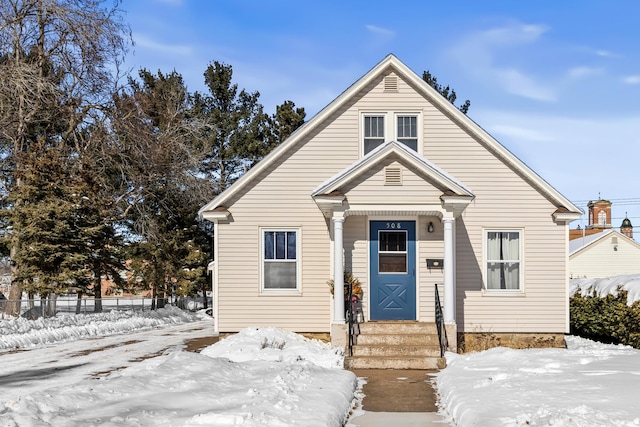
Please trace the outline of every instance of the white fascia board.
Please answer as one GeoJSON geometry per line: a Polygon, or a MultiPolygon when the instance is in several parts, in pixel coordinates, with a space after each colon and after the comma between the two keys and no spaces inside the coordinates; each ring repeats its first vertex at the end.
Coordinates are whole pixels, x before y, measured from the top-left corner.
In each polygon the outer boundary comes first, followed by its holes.
{"type": "Polygon", "coordinates": [[[224,211],[201,211],[199,214],[199,218],[207,220],[213,222],[217,220],[225,220],[229,218],[230,212],[226,210],[224,211]]]}
{"type": "Polygon", "coordinates": [[[562,222],[569,223],[580,218],[582,214],[580,213],[572,212],[569,212],[565,213],[555,213],[553,214],[554,222],[558,222],[556,223],[562,222]]]}

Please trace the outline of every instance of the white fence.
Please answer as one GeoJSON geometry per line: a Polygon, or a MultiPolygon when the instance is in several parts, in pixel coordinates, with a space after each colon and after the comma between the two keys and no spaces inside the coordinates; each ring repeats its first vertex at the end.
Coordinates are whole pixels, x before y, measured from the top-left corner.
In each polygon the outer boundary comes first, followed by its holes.
{"type": "MultiPolygon", "coordinates": [[[[33,318],[44,316],[52,316],[58,313],[81,314],[89,314],[97,312],[107,312],[117,310],[134,310],[143,311],[158,307],[157,300],[154,306],[152,298],[134,297],[113,297],[96,299],[94,298],[83,298],[79,300],[75,297],[59,296],[54,300],[30,299],[22,299],[20,302],[20,315],[24,317],[33,318]]],[[[204,297],[176,297],[165,299],[165,306],[172,305],[185,310],[195,311],[205,308],[204,297]]],[[[4,305],[13,302],[9,300],[0,299],[0,312],[4,309],[4,305]]],[[[211,297],[207,297],[207,307],[212,307],[212,301],[211,297]]]]}

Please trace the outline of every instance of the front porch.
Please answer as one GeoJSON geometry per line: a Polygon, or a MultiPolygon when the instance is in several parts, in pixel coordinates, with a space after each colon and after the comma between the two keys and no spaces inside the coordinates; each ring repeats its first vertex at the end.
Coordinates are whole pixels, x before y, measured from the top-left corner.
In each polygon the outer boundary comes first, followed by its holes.
{"type": "MultiPolygon", "coordinates": [[[[351,352],[345,358],[345,369],[442,369],[447,365],[443,355],[436,323],[401,321],[373,321],[359,324],[359,332],[355,337],[351,352]]],[[[455,347],[455,323],[447,328],[454,340],[455,347]]]]}

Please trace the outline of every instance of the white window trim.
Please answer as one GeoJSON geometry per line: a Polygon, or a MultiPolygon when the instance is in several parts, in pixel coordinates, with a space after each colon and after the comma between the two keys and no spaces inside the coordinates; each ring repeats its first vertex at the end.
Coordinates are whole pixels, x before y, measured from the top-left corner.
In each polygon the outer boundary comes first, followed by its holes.
{"type": "Polygon", "coordinates": [[[416,116],[417,136],[417,152],[422,155],[424,142],[423,129],[423,115],[421,111],[417,110],[361,110],[359,116],[359,151],[360,157],[364,157],[364,120],[365,116],[383,116],[384,120],[385,142],[398,140],[397,129],[397,118],[400,116],[416,116]]]}
{"type": "Polygon", "coordinates": [[[260,269],[259,273],[260,279],[260,295],[276,295],[280,296],[285,295],[294,295],[298,296],[302,294],[301,277],[302,263],[301,248],[302,234],[301,227],[274,227],[259,227],[259,245],[260,269]],[[296,289],[282,289],[264,288],[264,266],[265,262],[264,255],[264,232],[288,232],[291,231],[296,231],[296,289]]]}
{"type": "Polygon", "coordinates": [[[483,294],[500,295],[521,295],[525,293],[524,272],[524,228],[493,228],[483,228],[483,263],[482,267],[483,283],[482,289],[483,294]],[[487,273],[489,259],[487,255],[488,251],[487,245],[489,232],[519,232],[519,261],[520,265],[519,272],[519,289],[490,289],[487,287],[488,283],[488,271],[487,273]]]}

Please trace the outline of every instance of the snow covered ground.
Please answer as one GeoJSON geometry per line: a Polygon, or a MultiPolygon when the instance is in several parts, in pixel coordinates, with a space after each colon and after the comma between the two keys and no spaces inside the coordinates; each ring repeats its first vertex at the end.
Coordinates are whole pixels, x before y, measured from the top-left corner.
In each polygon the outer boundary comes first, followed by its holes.
{"type": "Polygon", "coordinates": [[[576,427],[587,427],[640,426],[640,406],[637,401],[640,394],[640,352],[630,347],[600,344],[577,337],[567,337],[568,349],[542,349],[516,350],[500,348],[462,355],[447,353],[447,368],[437,375],[437,385],[441,398],[440,404],[446,418],[460,427],[535,426],[576,427]]]}
{"type": "MultiPolygon", "coordinates": [[[[114,312],[107,315],[65,316],[47,320],[0,319],[0,426],[342,426],[351,410],[363,396],[357,391],[358,380],[352,373],[342,369],[343,353],[329,345],[274,328],[248,328],[196,353],[185,351],[185,340],[210,336],[214,323],[210,317],[169,308],[153,312],[114,312]]],[[[440,397],[440,412],[452,426],[514,426],[551,425],[557,427],[640,426],[640,351],[624,346],[606,345],[574,337],[567,337],[568,349],[515,350],[500,348],[462,355],[447,353],[448,367],[437,375],[435,380],[440,397]]],[[[604,280],[595,287],[606,289],[604,280]]]]}
{"type": "Polygon", "coordinates": [[[13,342],[0,352],[0,426],[254,426],[341,426],[352,407],[357,383],[356,375],[342,369],[343,352],[326,344],[275,328],[249,328],[197,353],[185,351],[184,340],[212,336],[213,321],[210,317],[168,308],[153,313],[128,311],[97,315],[62,316],[58,318],[28,322],[22,319],[0,319],[1,336],[13,342]]]}

